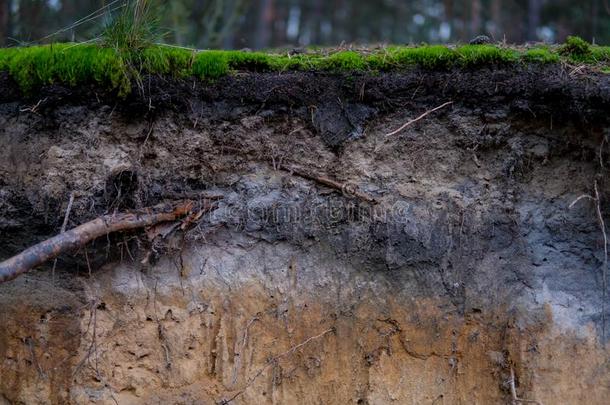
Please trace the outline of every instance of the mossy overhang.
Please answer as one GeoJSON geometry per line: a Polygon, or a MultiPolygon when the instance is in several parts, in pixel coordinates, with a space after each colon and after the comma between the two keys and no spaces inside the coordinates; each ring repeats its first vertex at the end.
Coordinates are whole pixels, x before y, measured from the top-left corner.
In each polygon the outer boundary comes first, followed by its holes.
{"type": "Polygon", "coordinates": [[[133,82],[144,75],[161,75],[179,79],[192,77],[207,81],[211,81],[238,72],[286,72],[295,71],[320,72],[340,74],[394,72],[417,68],[437,71],[451,69],[474,69],[492,66],[505,66],[563,64],[584,64],[599,72],[607,72],[610,65],[610,47],[592,45],[577,37],[569,37],[564,45],[505,46],[501,44],[467,45],[447,46],[443,45],[393,46],[370,48],[309,50],[302,53],[294,53],[290,51],[258,52],[244,51],[198,50],[166,45],[155,45],[135,51],[118,50],[93,44],[58,44],[0,49],[0,71],[6,71],[26,96],[46,85],[58,84],[72,86],[93,83],[124,97],[131,92],[133,82]]]}

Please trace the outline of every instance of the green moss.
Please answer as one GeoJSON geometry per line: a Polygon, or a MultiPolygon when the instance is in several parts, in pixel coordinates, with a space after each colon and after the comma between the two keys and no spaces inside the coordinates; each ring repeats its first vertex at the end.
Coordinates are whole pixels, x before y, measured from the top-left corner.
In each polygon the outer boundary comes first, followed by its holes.
{"type": "Polygon", "coordinates": [[[226,52],[222,51],[203,51],[195,55],[192,71],[193,74],[201,79],[216,79],[229,73],[229,64],[226,52]]]}
{"type": "Polygon", "coordinates": [[[9,70],[9,65],[10,61],[15,54],[16,53],[21,49],[19,48],[3,48],[5,49],[0,48],[0,71],[5,71],[9,70]]]}
{"type": "Polygon", "coordinates": [[[393,57],[396,63],[402,67],[407,67],[415,64],[427,68],[435,69],[436,68],[446,68],[453,64],[457,58],[457,54],[452,50],[444,46],[436,45],[431,46],[425,46],[409,48],[399,48],[393,51],[393,57]]]}
{"type": "Polygon", "coordinates": [[[191,75],[196,52],[191,50],[176,48],[165,46],[154,46],[145,49],[140,53],[135,55],[136,59],[139,54],[141,59],[140,63],[145,72],[158,74],[170,74],[179,77],[187,77],[191,75]]]}
{"type": "Polygon", "coordinates": [[[521,56],[522,60],[527,62],[548,64],[549,63],[554,63],[559,62],[560,58],[556,53],[554,53],[547,48],[535,48],[526,50],[521,56]]]}
{"type": "Polygon", "coordinates": [[[512,63],[518,60],[518,53],[511,49],[500,48],[493,45],[465,45],[460,47],[456,51],[459,56],[460,63],[465,66],[476,66],[490,64],[512,63]]]}
{"type": "Polygon", "coordinates": [[[229,51],[225,51],[229,65],[232,69],[241,70],[255,71],[259,72],[271,70],[273,65],[272,58],[270,55],[260,52],[229,51]]]}
{"type": "Polygon", "coordinates": [[[320,60],[317,64],[320,69],[334,71],[360,71],[366,68],[365,60],[362,55],[354,51],[340,51],[320,60]]]}
{"type": "Polygon", "coordinates": [[[373,72],[406,69],[418,66],[427,69],[445,69],[457,67],[476,67],[488,65],[524,62],[533,63],[556,63],[563,60],[600,64],[610,63],[610,47],[592,46],[580,39],[572,37],[560,48],[540,47],[524,50],[518,50],[489,45],[467,45],[454,48],[439,45],[412,47],[389,47],[364,54],[353,51],[341,51],[326,55],[321,52],[297,55],[234,51],[198,51],[167,46],[155,45],[138,50],[122,51],[116,48],[87,44],[60,44],[19,48],[0,48],[0,71],[8,71],[24,92],[29,93],[42,86],[55,83],[61,83],[73,86],[89,83],[96,83],[125,96],[131,89],[131,82],[144,74],[159,74],[182,78],[193,76],[202,79],[216,79],[235,71],[282,72],[287,70],[344,72],[365,71],[373,72]]]}
{"type": "Polygon", "coordinates": [[[610,47],[592,46],[591,49],[591,55],[592,59],[596,62],[610,62],[610,47]]]}
{"type": "Polygon", "coordinates": [[[603,47],[592,45],[579,37],[569,36],[566,41],[559,49],[559,53],[567,58],[570,62],[577,63],[591,63],[610,62],[610,47],[603,47]]]}
{"type": "Polygon", "coordinates": [[[559,51],[562,55],[566,55],[575,60],[580,60],[584,61],[589,59],[591,56],[591,45],[587,42],[581,38],[577,36],[568,36],[565,43],[560,47],[559,51]]]}
{"type": "Polygon", "coordinates": [[[111,49],[97,47],[93,45],[60,44],[49,46],[40,46],[7,50],[0,50],[0,60],[4,69],[8,71],[24,92],[29,93],[40,86],[56,83],[64,83],[72,86],[93,81],[113,90],[117,90],[121,95],[129,92],[131,85],[124,60],[118,53],[111,49]]]}
{"type": "Polygon", "coordinates": [[[394,51],[389,49],[385,49],[380,52],[376,52],[366,57],[366,63],[369,69],[376,71],[386,71],[391,69],[397,67],[397,64],[394,51]]]}

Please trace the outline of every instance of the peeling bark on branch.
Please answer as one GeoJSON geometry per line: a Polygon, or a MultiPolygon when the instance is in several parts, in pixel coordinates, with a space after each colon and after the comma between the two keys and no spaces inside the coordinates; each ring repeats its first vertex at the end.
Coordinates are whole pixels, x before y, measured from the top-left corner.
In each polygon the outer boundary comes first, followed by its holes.
{"type": "Polygon", "coordinates": [[[19,254],[0,263],[0,284],[9,281],[37,266],[64,253],[78,248],[100,237],[114,232],[130,230],[151,226],[161,222],[172,221],[190,214],[194,203],[190,201],[183,201],[176,204],[164,204],[128,213],[121,213],[103,216],[79,226],[73,229],[55,236],[25,250],[19,254]]]}

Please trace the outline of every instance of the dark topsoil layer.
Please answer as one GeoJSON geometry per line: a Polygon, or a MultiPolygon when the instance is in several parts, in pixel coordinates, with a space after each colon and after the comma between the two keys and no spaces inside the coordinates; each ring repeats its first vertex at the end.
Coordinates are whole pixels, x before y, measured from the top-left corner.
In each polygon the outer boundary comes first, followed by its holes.
{"type": "Polygon", "coordinates": [[[314,128],[330,148],[339,148],[343,142],[360,134],[364,123],[375,115],[419,105],[432,107],[445,101],[452,101],[475,111],[488,112],[500,107],[511,112],[533,116],[550,116],[559,120],[570,120],[587,125],[605,124],[609,119],[607,114],[610,103],[610,75],[592,71],[588,68],[540,64],[504,67],[499,66],[476,69],[457,69],[448,71],[412,70],[374,75],[358,73],[341,75],[315,72],[260,73],[240,73],[222,78],[212,83],[205,83],[195,79],[179,80],[156,76],[148,76],[135,85],[129,97],[121,99],[95,86],[71,88],[53,84],[26,98],[6,73],[0,73],[0,102],[3,114],[14,112],[15,103],[33,105],[39,113],[66,105],[96,106],[111,105],[117,110],[138,118],[150,118],[160,111],[171,109],[188,115],[197,107],[198,114],[204,117],[221,120],[232,119],[259,111],[289,112],[310,118],[314,128]]]}

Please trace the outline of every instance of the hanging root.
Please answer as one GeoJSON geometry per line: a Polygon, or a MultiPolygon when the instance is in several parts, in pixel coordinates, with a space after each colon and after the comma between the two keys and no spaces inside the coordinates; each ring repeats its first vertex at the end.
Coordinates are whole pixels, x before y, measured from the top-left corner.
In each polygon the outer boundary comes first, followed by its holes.
{"type": "Polygon", "coordinates": [[[226,405],[230,403],[245,392],[254,382],[257,378],[261,376],[263,372],[273,365],[276,365],[279,360],[293,353],[297,350],[304,346],[313,341],[321,338],[330,333],[336,333],[336,327],[332,327],[314,336],[308,338],[302,342],[292,347],[284,352],[269,359],[262,368],[260,368],[256,374],[251,378],[248,381],[245,386],[236,393],[231,397],[227,399],[222,399],[216,403],[222,405],[226,405]]]}
{"type": "Polygon", "coordinates": [[[520,403],[529,403],[533,404],[542,405],[541,401],[525,399],[520,398],[517,396],[515,379],[515,375],[513,367],[511,365],[510,372],[510,379],[509,381],[512,401],[512,405],[516,405],[520,403]]]}
{"type": "Polygon", "coordinates": [[[419,116],[407,122],[397,129],[385,135],[386,138],[397,134],[402,131],[409,126],[420,120],[424,118],[431,113],[441,109],[449,105],[453,104],[453,102],[452,101],[448,101],[434,108],[423,113],[419,116]]]}
{"type": "Polygon", "coordinates": [[[608,237],[606,232],[606,228],[601,209],[601,197],[599,192],[597,180],[594,180],[594,187],[595,197],[588,194],[584,194],[575,199],[569,206],[570,209],[579,201],[583,199],[589,199],[595,202],[597,217],[603,238],[604,249],[603,247],[604,255],[602,273],[602,312],[601,316],[602,320],[602,342],[605,342],[606,336],[606,309],[607,279],[608,259],[609,255],[608,250],[608,237]]]}
{"type": "Polygon", "coordinates": [[[79,226],[73,229],[55,236],[27,249],[20,253],[0,263],[0,284],[13,279],[35,267],[66,252],[75,250],[100,237],[114,232],[130,230],[151,226],[161,222],[173,221],[190,214],[194,203],[188,200],[173,204],[163,204],[137,211],[103,216],[79,226]]]}

